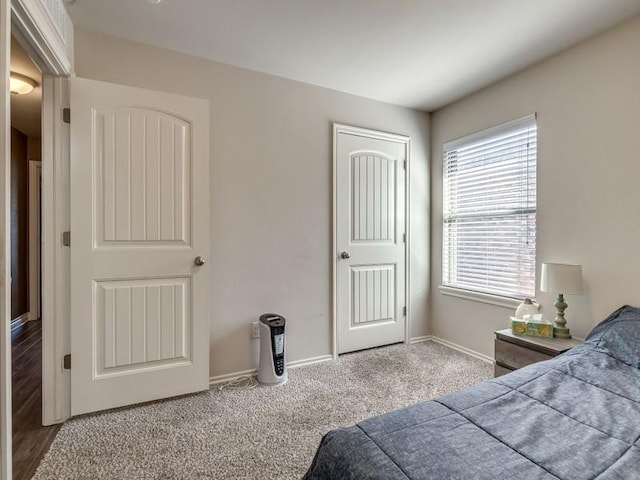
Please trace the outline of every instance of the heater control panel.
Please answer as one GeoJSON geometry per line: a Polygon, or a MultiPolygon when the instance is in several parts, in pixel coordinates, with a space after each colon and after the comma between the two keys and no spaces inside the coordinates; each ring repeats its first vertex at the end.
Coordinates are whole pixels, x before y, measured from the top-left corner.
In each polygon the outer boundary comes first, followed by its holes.
{"type": "Polygon", "coordinates": [[[284,334],[278,334],[274,336],[274,355],[279,356],[277,355],[282,355],[284,352],[284,334]]]}
{"type": "Polygon", "coordinates": [[[275,372],[277,376],[282,376],[282,375],[284,371],[284,358],[282,357],[277,359],[276,358],[274,365],[275,372]]]}

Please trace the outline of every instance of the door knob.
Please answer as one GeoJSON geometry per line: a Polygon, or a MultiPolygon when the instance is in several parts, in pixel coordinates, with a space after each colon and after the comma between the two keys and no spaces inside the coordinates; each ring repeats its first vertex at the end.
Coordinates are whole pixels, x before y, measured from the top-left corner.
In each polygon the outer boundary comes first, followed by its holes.
{"type": "Polygon", "coordinates": [[[194,264],[197,266],[201,266],[205,264],[206,262],[206,261],[205,257],[201,256],[197,256],[194,260],[194,264]]]}
{"type": "Polygon", "coordinates": [[[346,251],[343,251],[340,256],[341,256],[342,259],[348,259],[350,258],[350,254],[346,251]]]}

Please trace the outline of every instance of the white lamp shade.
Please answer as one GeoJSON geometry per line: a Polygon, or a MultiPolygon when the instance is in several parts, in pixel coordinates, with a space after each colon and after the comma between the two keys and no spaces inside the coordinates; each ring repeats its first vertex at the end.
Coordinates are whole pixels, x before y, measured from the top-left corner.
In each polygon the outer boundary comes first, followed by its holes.
{"type": "Polygon", "coordinates": [[[573,265],[549,263],[543,263],[542,266],[540,290],[543,292],[562,294],[583,294],[582,265],[573,265]]]}

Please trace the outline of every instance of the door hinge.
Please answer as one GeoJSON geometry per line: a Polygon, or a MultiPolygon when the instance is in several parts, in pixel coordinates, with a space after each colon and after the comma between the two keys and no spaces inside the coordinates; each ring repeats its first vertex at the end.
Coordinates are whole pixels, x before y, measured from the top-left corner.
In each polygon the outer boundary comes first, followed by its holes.
{"type": "Polygon", "coordinates": [[[406,233],[403,233],[403,243],[406,243],[406,233]]]}
{"type": "Polygon", "coordinates": [[[62,245],[66,247],[70,247],[70,231],[66,231],[62,233],[62,245]]]}
{"type": "Polygon", "coordinates": [[[403,308],[403,316],[406,316],[407,314],[407,308],[405,305],[403,308]]]}
{"type": "Polygon", "coordinates": [[[62,111],[62,119],[64,123],[70,124],[70,119],[71,121],[70,114],[71,116],[70,109],[70,108],[63,108],[62,111]]]}
{"type": "Polygon", "coordinates": [[[71,368],[71,354],[66,354],[63,358],[63,368],[66,370],[70,370],[71,368]]]}
{"type": "Polygon", "coordinates": [[[403,167],[405,171],[407,168],[407,161],[406,158],[403,162],[403,167]]]}

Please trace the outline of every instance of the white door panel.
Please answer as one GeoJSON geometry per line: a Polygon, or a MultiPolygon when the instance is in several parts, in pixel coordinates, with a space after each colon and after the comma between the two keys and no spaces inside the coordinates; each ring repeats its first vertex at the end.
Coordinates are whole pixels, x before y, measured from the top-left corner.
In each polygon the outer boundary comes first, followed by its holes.
{"type": "Polygon", "coordinates": [[[208,101],[84,79],[73,79],[71,83],[71,217],[72,245],[71,255],[72,411],[73,415],[208,389],[209,373],[209,266],[195,266],[194,257],[208,255],[209,244],[208,101]]]}
{"type": "Polygon", "coordinates": [[[145,247],[189,244],[190,220],[187,214],[190,210],[191,188],[190,184],[191,160],[190,144],[191,134],[190,124],[181,119],[161,112],[135,108],[98,109],[94,115],[96,145],[103,145],[102,149],[98,150],[100,168],[97,172],[96,191],[97,208],[102,220],[97,226],[97,239],[100,246],[128,247],[140,243],[145,247]]]}
{"type": "Polygon", "coordinates": [[[338,339],[338,352],[343,353],[403,341],[405,337],[405,242],[405,176],[404,163],[407,151],[406,139],[393,140],[349,133],[339,132],[336,137],[336,245],[337,249],[336,270],[336,296],[338,339]]]}

